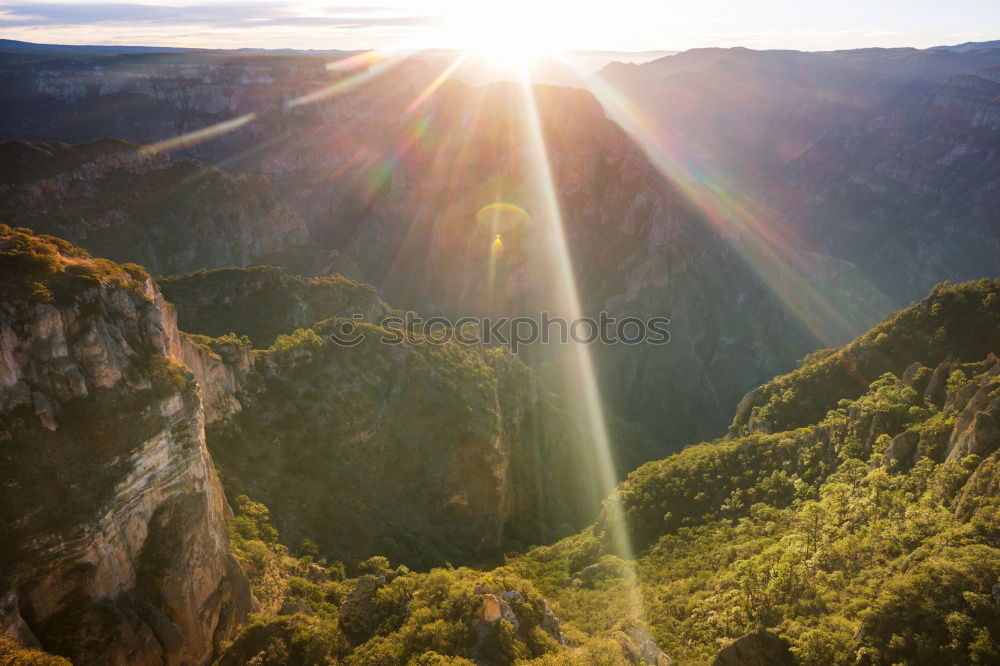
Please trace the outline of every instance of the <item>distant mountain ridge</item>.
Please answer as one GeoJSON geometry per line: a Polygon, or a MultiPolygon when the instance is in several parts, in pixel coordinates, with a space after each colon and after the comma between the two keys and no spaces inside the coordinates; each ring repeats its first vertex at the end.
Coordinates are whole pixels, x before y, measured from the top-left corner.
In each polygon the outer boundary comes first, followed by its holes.
{"type": "Polygon", "coordinates": [[[260,49],[256,48],[218,49],[194,47],[146,46],[114,45],[73,45],[37,43],[6,39],[0,39],[0,52],[43,52],[48,54],[115,55],[154,53],[195,52],[223,52],[289,55],[298,54],[347,55],[360,52],[334,49],[325,50],[309,49],[260,49]]]}

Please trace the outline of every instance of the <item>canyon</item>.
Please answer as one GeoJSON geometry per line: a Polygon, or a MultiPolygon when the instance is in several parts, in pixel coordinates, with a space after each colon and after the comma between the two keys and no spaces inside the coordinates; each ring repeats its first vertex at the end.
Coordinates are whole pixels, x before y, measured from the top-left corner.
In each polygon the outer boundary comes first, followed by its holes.
{"type": "Polygon", "coordinates": [[[0,43],[0,149],[0,635],[0,660],[88,664],[607,664],[732,663],[755,659],[787,664],[988,663],[1000,653],[996,599],[1000,429],[1000,237],[995,223],[998,45],[815,53],[704,48],[635,65],[615,63],[573,87],[440,81],[441,58],[358,61],[346,53],[28,51],[0,43]],[[557,314],[669,317],[669,345],[591,345],[597,399],[589,403],[563,347],[463,344],[380,324],[405,312],[452,317],[557,314]],[[355,345],[336,341],[347,324],[364,335],[355,345]]]}

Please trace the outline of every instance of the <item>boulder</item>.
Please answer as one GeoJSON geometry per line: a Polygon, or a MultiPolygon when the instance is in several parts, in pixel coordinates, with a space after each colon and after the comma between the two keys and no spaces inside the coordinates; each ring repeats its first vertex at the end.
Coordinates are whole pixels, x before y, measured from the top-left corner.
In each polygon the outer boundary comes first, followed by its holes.
{"type": "Polygon", "coordinates": [[[795,660],[788,648],[786,641],[778,636],[762,628],[754,632],[743,636],[721,650],[713,662],[713,666],[794,666],[795,660]]]}
{"type": "Polygon", "coordinates": [[[340,607],[340,626],[344,633],[353,645],[358,645],[368,639],[378,626],[379,619],[375,602],[378,590],[385,586],[386,580],[384,576],[377,577],[369,575],[365,575],[360,578],[340,607]]]}

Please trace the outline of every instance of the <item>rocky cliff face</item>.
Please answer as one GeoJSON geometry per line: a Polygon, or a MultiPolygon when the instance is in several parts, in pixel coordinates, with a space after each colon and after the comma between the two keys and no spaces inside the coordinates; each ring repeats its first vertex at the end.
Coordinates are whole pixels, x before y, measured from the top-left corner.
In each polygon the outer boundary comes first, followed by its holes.
{"type": "Polygon", "coordinates": [[[0,309],[0,435],[6,480],[0,493],[0,521],[6,535],[1,551],[0,625],[26,643],[66,656],[81,664],[200,664],[208,662],[221,642],[228,640],[253,603],[246,578],[230,553],[224,520],[227,507],[204,441],[204,412],[193,375],[176,361],[184,344],[176,329],[174,314],[144,271],[93,259],[61,240],[27,235],[5,226],[0,229],[2,305],[0,309]]]}
{"type": "Polygon", "coordinates": [[[232,175],[193,160],[172,160],[164,154],[143,152],[140,146],[111,139],[78,145],[12,142],[0,144],[0,213],[9,223],[65,238],[103,257],[140,263],[155,274],[184,272],[196,269],[244,265],[268,257],[289,259],[294,253],[307,254],[313,249],[303,222],[279,198],[270,183],[260,176],[232,175]]]}

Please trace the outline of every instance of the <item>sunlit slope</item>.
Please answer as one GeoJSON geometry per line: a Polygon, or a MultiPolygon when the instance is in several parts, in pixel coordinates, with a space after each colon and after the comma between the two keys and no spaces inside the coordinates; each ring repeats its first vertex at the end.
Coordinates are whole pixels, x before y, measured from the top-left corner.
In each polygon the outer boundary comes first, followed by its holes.
{"type": "Polygon", "coordinates": [[[538,583],[563,619],[598,636],[619,627],[629,614],[627,594],[637,570],[646,620],[658,645],[681,663],[705,663],[727,642],[762,626],[783,637],[801,663],[984,663],[993,660],[1000,642],[998,613],[991,590],[999,575],[1000,429],[1000,283],[991,279],[940,288],[842,349],[809,356],[799,369],[757,390],[764,399],[748,434],[742,425],[731,438],[691,446],[677,455],[639,467],[617,491],[639,559],[626,563],[609,554],[603,519],[579,535],[515,560],[515,570],[538,583]]]}
{"type": "Polygon", "coordinates": [[[246,268],[228,268],[162,277],[158,281],[166,298],[178,308],[179,327],[186,332],[216,337],[232,333],[249,337],[254,348],[262,349],[270,346],[278,336],[335,316],[350,318],[356,314],[368,322],[377,322],[392,311],[372,287],[337,274],[308,277],[293,275],[278,266],[255,266],[246,268]]]}

